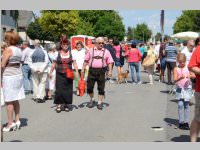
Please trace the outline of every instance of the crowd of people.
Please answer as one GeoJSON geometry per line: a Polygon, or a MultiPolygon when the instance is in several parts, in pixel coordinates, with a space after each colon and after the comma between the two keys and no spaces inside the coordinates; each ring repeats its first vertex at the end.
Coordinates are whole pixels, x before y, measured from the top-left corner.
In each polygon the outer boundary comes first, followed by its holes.
{"type": "Polygon", "coordinates": [[[89,108],[93,108],[96,104],[94,96],[94,86],[97,81],[98,98],[97,107],[101,111],[103,108],[103,100],[105,96],[105,85],[106,81],[114,84],[115,80],[112,75],[114,65],[117,70],[117,79],[126,70],[130,70],[131,84],[135,85],[139,85],[143,83],[141,79],[141,69],[147,72],[149,80],[148,84],[153,85],[155,81],[153,77],[155,72],[159,73],[159,82],[177,86],[175,95],[178,103],[179,129],[190,130],[191,141],[196,141],[200,130],[200,44],[199,37],[196,41],[190,40],[180,44],[166,38],[162,44],[159,40],[155,45],[151,42],[143,43],[131,43],[121,42],[112,38],[102,37],[96,37],[94,48],[88,48],[82,41],[77,41],[75,49],[70,50],[70,42],[65,36],[61,36],[59,44],[52,43],[46,48],[43,47],[39,40],[25,41],[21,44],[18,44],[20,37],[15,31],[7,31],[5,34],[5,40],[1,45],[1,88],[7,111],[8,121],[7,125],[2,130],[6,132],[20,128],[20,106],[19,101],[25,99],[26,95],[32,95],[32,99],[37,103],[43,103],[47,100],[53,100],[53,103],[56,104],[56,112],[69,111],[73,102],[73,87],[76,91],[76,95],[79,96],[78,83],[81,78],[85,78],[87,85],[86,91],[90,97],[89,108]],[[195,112],[191,127],[189,125],[189,103],[195,92],[195,112]],[[165,79],[165,71],[167,68],[167,79],[165,79]],[[127,62],[128,69],[123,68],[127,62]],[[13,112],[15,115],[15,119],[13,119],[13,112]]]}

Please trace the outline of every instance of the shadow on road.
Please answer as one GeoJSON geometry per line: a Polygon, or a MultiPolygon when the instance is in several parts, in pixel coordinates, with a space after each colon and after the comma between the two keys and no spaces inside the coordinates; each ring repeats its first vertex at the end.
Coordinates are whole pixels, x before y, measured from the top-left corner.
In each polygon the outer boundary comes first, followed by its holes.
{"type": "MultiPolygon", "coordinates": [[[[190,142],[190,136],[188,135],[180,135],[179,137],[175,137],[171,139],[171,141],[178,142],[190,142]]],[[[197,141],[200,142],[200,138],[198,138],[197,141]]]]}
{"type": "Polygon", "coordinates": [[[178,127],[179,123],[179,120],[170,118],[164,118],[164,121],[170,125],[174,125],[178,127]]]}
{"type": "Polygon", "coordinates": [[[20,140],[11,140],[13,141],[8,141],[11,142],[24,142],[20,140]]]}
{"type": "MultiPolygon", "coordinates": [[[[85,107],[90,108],[88,107],[89,103],[90,102],[83,102],[85,103],[81,103],[81,104],[77,106],[80,108],[84,108],[85,107]]],[[[109,107],[110,105],[110,104],[103,102],[102,105],[103,103],[103,107],[109,107]]],[[[96,101],[94,107],[96,107],[98,103],[96,101]]]]}
{"type": "Polygon", "coordinates": [[[178,103],[178,100],[177,99],[174,99],[170,100],[171,102],[178,103]]]}
{"type": "Polygon", "coordinates": [[[168,90],[164,91],[159,91],[162,93],[169,94],[170,91],[168,90]]]}

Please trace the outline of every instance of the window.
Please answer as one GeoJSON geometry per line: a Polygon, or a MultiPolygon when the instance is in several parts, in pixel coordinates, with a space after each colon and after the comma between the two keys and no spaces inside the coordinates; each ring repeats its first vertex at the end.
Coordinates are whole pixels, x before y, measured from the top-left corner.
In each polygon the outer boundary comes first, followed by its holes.
{"type": "Polygon", "coordinates": [[[6,10],[3,10],[1,11],[2,15],[6,15],[6,10]]]}

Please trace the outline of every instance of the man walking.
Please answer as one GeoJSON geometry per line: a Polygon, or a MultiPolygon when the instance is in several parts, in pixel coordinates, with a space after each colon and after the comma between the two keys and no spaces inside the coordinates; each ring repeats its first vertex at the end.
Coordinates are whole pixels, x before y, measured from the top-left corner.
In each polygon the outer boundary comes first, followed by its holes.
{"type": "Polygon", "coordinates": [[[22,64],[22,68],[24,83],[23,81],[24,85],[24,88],[26,96],[27,94],[31,94],[32,92],[32,88],[31,73],[31,69],[28,64],[29,64],[29,56],[33,51],[33,50],[29,48],[29,43],[28,41],[24,41],[22,45],[23,50],[22,53],[22,58],[21,60],[22,64]]]}
{"type": "Polygon", "coordinates": [[[105,74],[107,69],[107,65],[109,67],[108,76],[111,77],[112,75],[112,65],[113,61],[112,57],[110,53],[107,49],[103,48],[104,44],[104,38],[100,37],[99,36],[96,40],[96,46],[88,51],[88,53],[86,54],[83,66],[81,73],[84,75],[84,72],[87,65],[89,65],[89,72],[87,82],[87,93],[89,94],[90,98],[90,102],[88,106],[90,108],[94,107],[95,103],[94,96],[94,91],[93,93],[95,82],[97,82],[98,90],[98,103],[97,108],[100,110],[104,109],[103,108],[102,102],[105,94],[104,88],[105,90],[105,74]]]}
{"type": "Polygon", "coordinates": [[[178,52],[177,48],[174,46],[174,42],[171,40],[170,39],[169,44],[170,45],[166,46],[165,53],[164,51],[166,58],[167,73],[168,79],[168,83],[169,85],[173,84],[172,81],[172,73],[174,69],[176,66],[176,59],[178,52]]]}
{"type": "Polygon", "coordinates": [[[48,61],[49,61],[47,53],[44,49],[42,49],[40,45],[40,41],[36,39],[34,43],[35,49],[31,54],[29,58],[30,60],[30,65],[29,65],[31,69],[32,73],[33,89],[33,98],[36,102],[41,103],[46,102],[44,101],[45,93],[45,86],[47,81],[48,71],[48,61]]]}

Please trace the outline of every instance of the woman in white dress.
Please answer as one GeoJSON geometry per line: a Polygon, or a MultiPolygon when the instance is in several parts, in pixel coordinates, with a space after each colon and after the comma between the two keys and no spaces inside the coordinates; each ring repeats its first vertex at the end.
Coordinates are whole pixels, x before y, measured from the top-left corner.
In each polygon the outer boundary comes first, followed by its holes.
{"type": "MultiPolygon", "coordinates": [[[[48,78],[47,84],[46,89],[47,87],[47,93],[45,99],[48,100],[52,100],[52,96],[55,89],[56,72],[55,69],[52,73],[52,77],[50,78],[48,78]]],[[[48,73],[48,77],[50,73],[51,66],[53,62],[56,58],[58,55],[58,51],[56,50],[56,46],[53,42],[52,44],[50,44],[48,55],[49,59],[49,62],[48,67],[49,65],[48,73]]]]}
{"type": "Polygon", "coordinates": [[[20,115],[19,117],[20,107],[19,100],[25,99],[25,95],[23,85],[23,78],[21,66],[20,62],[21,60],[22,54],[21,49],[20,49],[16,46],[20,38],[18,34],[14,31],[7,31],[5,34],[5,41],[8,45],[8,46],[3,53],[1,67],[2,78],[1,79],[3,88],[3,92],[4,100],[6,104],[7,113],[8,117],[8,122],[7,126],[3,128],[3,131],[6,132],[17,129],[19,129],[20,125],[20,115]],[[15,114],[15,123],[13,120],[13,111],[15,114]]]}

